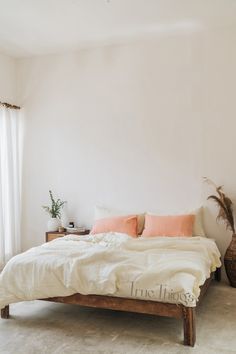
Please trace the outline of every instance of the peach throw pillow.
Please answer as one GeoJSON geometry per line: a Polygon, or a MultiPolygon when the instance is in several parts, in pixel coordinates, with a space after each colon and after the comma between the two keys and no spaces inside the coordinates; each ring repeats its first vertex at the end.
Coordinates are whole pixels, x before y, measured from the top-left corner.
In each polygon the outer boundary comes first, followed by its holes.
{"type": "Polygon", "coordinates": [[[127,216],[124,216],[105,218],[98,220],[96,220],[94,225],[91,231],[91,234],[95,234],[107,232],[116,232],[125,233],[133,237],[137,237],[137,216],[131,215],[127,216]]]}
{"type": "Polygon", "coordinates": [[[145,219],[145,227],[142,236],[146,237],[163,236],[192,236],[193,231],[193,227],[195,216],[190,214],[188,215],[164,216],[150,215],[146,214],[145,219]]]}

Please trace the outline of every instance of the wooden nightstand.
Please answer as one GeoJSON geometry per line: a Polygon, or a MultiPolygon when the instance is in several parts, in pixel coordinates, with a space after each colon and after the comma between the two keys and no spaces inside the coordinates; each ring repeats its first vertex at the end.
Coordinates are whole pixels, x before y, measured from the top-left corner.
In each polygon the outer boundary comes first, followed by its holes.
{"type": "Polygon", "coordinates": [[[72,234],[73,235],[86,235],[90,233],[90,232],[91,231],[86,229],[85,231],[72,233],[70,232],[60,232],[56,231],[54,232],[52,231],[46,232],[46,242],[49,242],[57,238],[62,237],[66,235],[72,234]]]}

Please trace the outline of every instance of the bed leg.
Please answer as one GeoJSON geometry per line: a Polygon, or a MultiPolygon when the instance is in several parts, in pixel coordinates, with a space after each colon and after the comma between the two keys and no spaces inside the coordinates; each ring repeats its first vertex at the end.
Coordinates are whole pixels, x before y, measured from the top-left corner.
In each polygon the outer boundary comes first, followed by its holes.
{"type": "Polygon", "coordinates": [[[220,268],[216,268],[216,270],[214,274],[214,277],[217,282],[220,282],[221,280],[221,268],[219,267],[220,268]]]}
{"type": "Polygon", "coordinates": [[[4,319],[8,319],[9,317],[9,305],[5,306],[2,310],[1,308],[1,318],[4,319]]]}
{"type": "Polygon", "coordinates": [[[193,347],[195,345],[196,337],[195,315],[195,308],[183,306],[183,315],[184,335],[184,345],[193,347]]]}

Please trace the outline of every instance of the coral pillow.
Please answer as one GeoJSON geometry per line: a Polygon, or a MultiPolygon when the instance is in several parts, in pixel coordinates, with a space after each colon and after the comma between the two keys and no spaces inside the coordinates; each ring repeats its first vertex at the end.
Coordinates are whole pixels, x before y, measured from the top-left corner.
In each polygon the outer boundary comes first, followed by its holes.
{"type": "MultiPolygon", "coordinates": [[[[95,220],[103,219],[103,218],[123,216],[132,215],[136,214],[137,213],[127,213],[127,211],[123,211],[121,210],[104,207],[99,206],[95,206],[95,210],[94,208],[95,214],[95,220]]],[[[143,231],[144,228],[145,214],[141,213],[143,214],[137,214],[137,220],[138,224],[137,229],[138,227],[138,235],[141,235],[143,231]]]]}
{"type": "Polygon", "coordinates": [[[146,214],[145,219],[145,227],[142,236],[146,237],[163,236],[192,236],[193,231],[193,227],[195,216],[190,214],[188,215],[163,216],[150,215],[146,214]]]}
{"type": "Polygon", "coordinates": [[[162,216],[169,215],[173,216],[182,215],[187,215],[192,214],[190,215],[195,215],[195,220],[193,226],[193,235],[191,236],[197,236],[206,237],[206,234],[204,229],[203,220],[203,207],[197,207],[199,208],[187,210],[181,212],[174,210],[165,210],[164,212],[161,210],[159,210],[155,212],[147,212],[148,215],[155,215],[162,216]]]}
{"type": "Polygon", "coordinates": [[[96,220],[94,225],[91,231],[91,234],[95,234],[107,232],[116,232],[125,233],[133,237],[137,237],[137,216],[131,215],[127,216],[124,216],[105,218],[98,220],[96,220]]]}

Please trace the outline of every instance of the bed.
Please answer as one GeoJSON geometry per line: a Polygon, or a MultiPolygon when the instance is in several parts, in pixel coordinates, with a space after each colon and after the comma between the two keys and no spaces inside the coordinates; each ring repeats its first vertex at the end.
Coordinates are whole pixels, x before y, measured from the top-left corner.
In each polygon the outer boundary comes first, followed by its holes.
{"type": "Polygon", "coordinates": [[[214,275],[216,280],[220,281],[220,254],[214,240],[201,237],[184,238],[178,237],[159,237],[151,239],[133,239],[127,235],[112,232],[93,236],[89,235],[80,237],[69,235],[64,237],[31,249],[13,258],[8,263],[0,276],[0,299],[1,317],[5,319],[9,318],[9,304],[17,302],[37,299],[47,301],[124,311],[172,317],[182,319],[184,327],[184,345],[194,346],[196,338],[195,319],[195,312],[214,275]]]}

